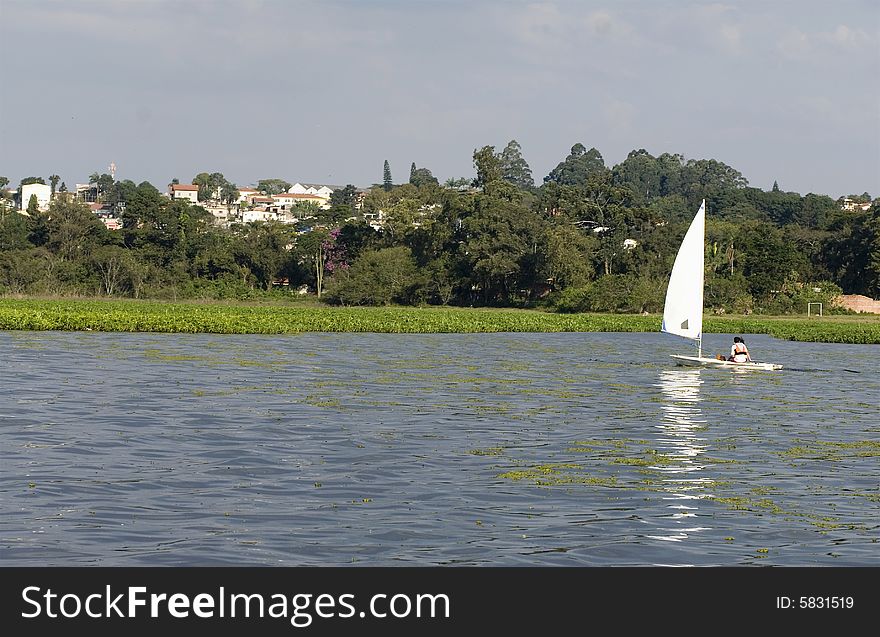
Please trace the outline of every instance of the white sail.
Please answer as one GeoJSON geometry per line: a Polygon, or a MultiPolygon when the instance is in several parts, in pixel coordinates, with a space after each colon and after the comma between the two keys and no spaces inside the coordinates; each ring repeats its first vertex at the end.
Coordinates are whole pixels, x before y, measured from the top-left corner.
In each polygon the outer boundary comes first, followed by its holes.
{"type": "Polygon", "coordinates": [[[704,274],[705,199],[702,204],[685,236],[675,260],[667,291],[661,331],[692,339],[700,339],[702,330],[704,274]]]}

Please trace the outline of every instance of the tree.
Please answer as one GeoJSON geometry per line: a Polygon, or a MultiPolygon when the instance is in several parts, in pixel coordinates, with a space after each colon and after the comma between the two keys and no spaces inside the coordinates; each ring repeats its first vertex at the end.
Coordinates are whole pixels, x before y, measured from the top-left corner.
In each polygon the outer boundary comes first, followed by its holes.
{"type": "Polygon", "coordinates": [[[542,278],[550,282],[555,289],[583,286],[594,276],[592,261],[597,242],[592,233],[569,225],[556,225],[547,228],[540,237],[539,254],[540,260],[539,267],[542,278]]]}
{"type": "Polygon", "coordinates": [[[10,182],[8,178],[4,176],[0,176],[0,191],[5,191],[6,187],[9,183],[10,182]]]}
{"type": "Polygon", "coordinates": [[[68,192],[68,187],[67,187],[65,182],[62,182],[60,187],[59,192],[64,193],[68,192]]]}
{"type": "Polygon", "coordinates": [[[51,188],[51,196],[54,197],[56,190],[57,185],[60,180],[60,176],[54,174],[49,177],[51,188]]]}
{"type": "Polygon", "coordinates": [[[458,189],[466,187],[471,185],[474,180],[466,177],[462,177],[460,178],[449,178],[443,183],[444,187],[452,189],[458,189]]]}
{"type": "Polygon", "coordinates": [[[386,192],[391,190],[393,186],[392,176],[390,166],[387,158],[384,162],[383,173],[383,187],[386,192]]]}
{"type": "Polygon", "coordinates": [[[193,177],[192,184],[198,186],[197,201],[206,201],[212,197],[212,185],[210,176],[207,172],[202,172],[193,177]]]}
{"type": "Polygon", "coordinates": [[[132,258],[129,251],[119,246],[107,245],[96,249],[91,256],[91,260],[100,277],[103,291],[107,296],[112,296],[118,292],[128,277],[132,258]]]}
{"type": "Polygon", "coordinates": [[[413,301],[422,283],[417,266],[409,248],[401,246],[375,250],[369,250],[363,253],[339,279],[335,280],[328,293],[328,297],[332,302],[348,305],[388,305],[392,303],[409,303],[413,301]]]}
{"type": "Polygon", "coordinates": [[[31,184],[41,184],[45,185],[45,180],[41,177],[26,177],[20,181],[20,186],[31,184]]]}
{"type": "Polygon", "coordinates": [[[233,248],[236,262],[253,275],[258,283],[266,289],[271,289],[273,282],[277,280],[288,265],[290,258],[289,248],[295,241],[295,229],[290,225],[274,221],[260,222],[239,226],[239,237],[233,248]]]}
{"type": "Polygon", "coordinates": [[[314,277],[316,293],[319,300],[322,296],[324,285],[324,278],[326,271],[326,249],[330,235],[327,231],[313,230],[297,237],[296,246],[300,261],[306,264],[314,277]]]}
{"type": "Polygon", "coordinates": [[[50,203],[48,212],[39,216],[37,222],[45,225],[45,247],[62,261],[75,262],[91,253],[93,249],[108,242],[108,231],[102,222],[96,218],[87,205],[80,202],[59,198],[50,203]]]}
{"type": "Polygon", "coordinates": [[[36,216],[39,212],[39,207],[38,200],[36,194],[32,194],[29,199],[26,211],[29,216],[36,216]]]}
{"type": "Polygon", "coordinates": [[[775,179],[772,188],[772,192],[779,192],[780,190],[778,184],[776,180],[775,179]]]}
{"type": "Polygon", "coordinates": [[[591,148],[588,152],[582,144],[578,143],[571,148],[569,156],[555,168],[544,178],[544,182],[554,182],[561,185],[577,186],[584,185],[591,176],[604,172],[606,168],[602,156],[597,149],[591,148]]]}
{"type": "Polygon", "coordinates": [[[473,288],[481,292],[483,303],[506,302],[521,289],[532,288],[539,227],[538,218],[522,204],[513,186],[497,180],[489,183],[483,193],[475,199],[473,213],[461,222],[466,238],[463,245],[473,288]]]}
{"type": "Polygon", "coordinates": [[[335,190],[331,193],[329,201],[331,207],[340,206],[346,206],[352,209],[356,199],[357,189],[354,185],[348,183],[344,188],[335,190]]]}
{"type": "Polygon", "coordinates": [[[829,223],[828,228],[831,232],[823,247],[823,255],[829,270],[835,275],[835,279],[846,293],[864,294],[873,298],[880,298],[880,207],[876,204],[866,211],[846,212],[842,211],[829,223]]]}
{"type": "Polygon", "coordinates": [[[411,173],[410,184],[420,187],[426,185],[439,185],[439,181],[435,178],[429,169],[425,168],[419,168],[411,173]]]}
{"type": "Polygon", "coordinates": [[[37,249],[31,248],[0,251],[0,285],[14,293],[25,293],[45,275],[46,266],[49,256],[44,249],[37,249]]]}
{"type": "Polygon", "coordinates": [[[227,207],[227,211],[230,211],[232,207],[240,198],[240,191],[234,183],[224,181],[224,183],[220,189],[220,196],[221,202],[225,203],[227,207]]]}
{"type": "Polygon", "coordinates": [[[8,215],[4,215],[0,221],[0,253],[7,251],[28,249],[33,247],[29,240],[28,218],[16,212],[8,215]]]}
{"type": "Polygon", "coordinates": [[[612,169],[613,183],[617,186],[628,188],[632,191],[635,201],[640,202],[647,202],[654,198],[664,196],[661,185],[662,175],[662,163],[644,149],[632,150],[625,160],[612,169]]]}
{"type": "Polygon", "coordinates": [[[474,186],[479,187],[484,187],[488,184],[502,179],[503,173],[501,163],[494,151],[494,146],[485,146],[479,149],[475,149],[473,155],[473,160],[477,175],[474,181],[474,186]]]}
{"type": "Polygon", "coordinates": [[[89,176],[89,184],[95,184],[98,202],[99,201],[103,202],[107,193],[111,192],[115,182],[112,176],[108,174],[100,174],[96,172],[89,176]]]}
{"type": "Polygon", "coordinates": [[[522,189],[529,189],[534,187],[534,182],[529,164],[522,157],[520,144],[515,140],[511,140],[500,154],[499,159],[502,175],[502,179],[522,189]]]}
{"type": "Polygon", "coordinates": [[[267,196],[269,196],[286,192],[291,188],[292,184],[282,179],[271,178],[258,180],[257,189],[267,196]]]}
{"type": "Polygon", "coordinates": [[[412,162],[410,170],[410,179],[409,183],[412,183],[412,179],[416,170],[416,166],[415,162],[412,162]]]}

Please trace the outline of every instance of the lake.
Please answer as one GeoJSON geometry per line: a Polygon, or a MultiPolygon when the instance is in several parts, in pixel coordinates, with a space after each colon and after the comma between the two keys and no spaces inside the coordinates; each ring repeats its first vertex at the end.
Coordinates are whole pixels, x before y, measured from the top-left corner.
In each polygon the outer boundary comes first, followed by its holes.
{"type": "MultiPolygon", "coordinates": [[[[668,354],[693,352],[690,344],[669,335],[604,333],[420,335],[313,333],[281,336],[34,332],[0,332],[4,390],[0,396],[0,560],[4,566],[61,565],[141,566],[146,565],[560,565],[880,565],[880,346],[798,343],[745,335],[753,358],[786,364],[781,372],[752,372],[674,368],[668,354]]],[[[706,334],[703,351],[708,355],[729,351],[733,335],[706,334]]]]}

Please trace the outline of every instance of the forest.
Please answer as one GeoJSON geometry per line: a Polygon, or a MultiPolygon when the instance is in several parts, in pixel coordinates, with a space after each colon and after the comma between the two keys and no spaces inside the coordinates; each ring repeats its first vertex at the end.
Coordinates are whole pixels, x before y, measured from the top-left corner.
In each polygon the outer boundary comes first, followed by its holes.
{"type": "MultiPolygon", "coordinates": [[[[118,208],[122,228],[110,231],[88,206],[63,189],[55,193],[58,175],[51,175],[53,199],[44,212],[31,200],[24,215],[4,204],[0,221],[0,294],[16,296],[72,296],[155,299],[315,299],[335,305],[441,305],[497,307],[541,307],[562,312],[662,312],[666,283],[680,242],[702,199],[707,201],[705,308],[716,314],[804,314],[808,302],[830,303],[840,292],[880,298],[880,203],[848,210],[827,195],[752,188],[739,171],[719,161],[634,150],[622,162],[609,168],[598,150],[579,144],[537,185],[515,139],[500,151],[488,145],[473,151],[475,176],[440,182],[429,169],[411,164],[408,182],[395,185],[386,160],[383,179],[360,198],[353,184],[335,191],[326,210],[310,204],[297,212],[295,224],[276,221],[241,223],[234,214],[222,225],[200,203],[214,194],[231,209],[239,191],[219,173],[199,173],[191,182],[200,185],[199,204],[169,199],[149,182],[115,181],[108,175],[93,175],[100,198],[118,208]]],[[[265,194],[277,192],[282,179],[264,179],[257,185],[265,194]]],[[[872,203],[869,193],[849,196],[855,202],[872,203]]]]}

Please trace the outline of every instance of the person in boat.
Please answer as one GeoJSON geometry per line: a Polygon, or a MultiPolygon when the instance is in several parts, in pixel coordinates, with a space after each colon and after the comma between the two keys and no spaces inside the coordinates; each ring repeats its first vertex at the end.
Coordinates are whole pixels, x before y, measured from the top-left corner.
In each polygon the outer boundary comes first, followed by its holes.
{"type": "Polygon", "coordinates": [[[744,341],[745,340],[738,336],[734,338],[734,342],[731,348],[731,354],[727,361],[742,363],[751,361],[750,355],[747,347],[744,341]]]}

